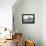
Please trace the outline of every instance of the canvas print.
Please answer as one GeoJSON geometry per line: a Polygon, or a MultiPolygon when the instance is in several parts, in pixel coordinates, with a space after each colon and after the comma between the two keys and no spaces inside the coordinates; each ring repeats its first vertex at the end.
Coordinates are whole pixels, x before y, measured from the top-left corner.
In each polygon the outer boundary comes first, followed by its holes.
{"type": "Polygon", "coordinates": [[[22,14],[22,22],[23,24],[28,23],[34,23],[35,21],[35,14],[22,14]]]}

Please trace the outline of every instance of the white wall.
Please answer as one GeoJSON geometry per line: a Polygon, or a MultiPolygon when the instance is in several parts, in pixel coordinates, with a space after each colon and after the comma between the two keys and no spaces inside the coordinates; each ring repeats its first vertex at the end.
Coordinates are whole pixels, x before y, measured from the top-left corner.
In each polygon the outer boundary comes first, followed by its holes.
{"type": "Polygon", "coordinates": [[[23,0],[22,4],[21,2],[19,6],[18,5],[16,9],[16,4],[15,6],[14,4],[15,7],[13,8],[15,23],[14,21],[15,27],[16,30],[17,28],[18,32],[22,32],[23,33],[25,38],[28,37],[26,38],[31,39],[35,41],[36,46],[41,46],[41,0],[23,0]],[[35,14],[35,23],[33,24],[22,24],[22,14],[35,14]]]}
{"type": "Polygon", "coordinates": [[[42,46],[46,46],[46,0],[42,0],[41,5],[41,34],[42,42],[42,46]]]}
{"type": "Polygon", "coordinates": [[[17,1],[15,0],[0,0],[0,27],[6,27],[10,29],[12,28],[12,8],[13,4],[17,1]]]}

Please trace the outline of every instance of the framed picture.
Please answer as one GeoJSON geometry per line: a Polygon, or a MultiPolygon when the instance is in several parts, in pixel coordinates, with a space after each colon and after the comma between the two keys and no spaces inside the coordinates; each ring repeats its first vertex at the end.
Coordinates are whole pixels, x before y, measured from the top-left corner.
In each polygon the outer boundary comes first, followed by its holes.
{"type": "Polygon", "coordinates": [[[34,24],[35,22],[35,14],[22,14],[22,24],[29,24],[27,23],[31,24],[34,24]]]}

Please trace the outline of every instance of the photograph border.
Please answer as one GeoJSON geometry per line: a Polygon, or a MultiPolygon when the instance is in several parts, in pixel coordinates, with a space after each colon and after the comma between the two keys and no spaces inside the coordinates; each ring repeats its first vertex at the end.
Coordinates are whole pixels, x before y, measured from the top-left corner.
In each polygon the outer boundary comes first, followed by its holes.
{"type": "Polygon", "coordinates": [[[35,22],[35,14],[22,14],[22,24],[34,24],[35,22]],[[26,16],[30,15],[33,16],[33,22],[24,22],[23,17],[24,16],[28,15],[26,16]]]}

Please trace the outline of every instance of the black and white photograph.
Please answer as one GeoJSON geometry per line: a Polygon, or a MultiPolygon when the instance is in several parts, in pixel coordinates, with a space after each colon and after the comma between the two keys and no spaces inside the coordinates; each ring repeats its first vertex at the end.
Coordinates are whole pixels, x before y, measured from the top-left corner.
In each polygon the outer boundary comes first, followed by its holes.
{"type": "Polygon", "coordinates": [[[35,14],[22,14],[22,21],[23,25],[25,23],[34,23],[35,19],[35,14]]]}

